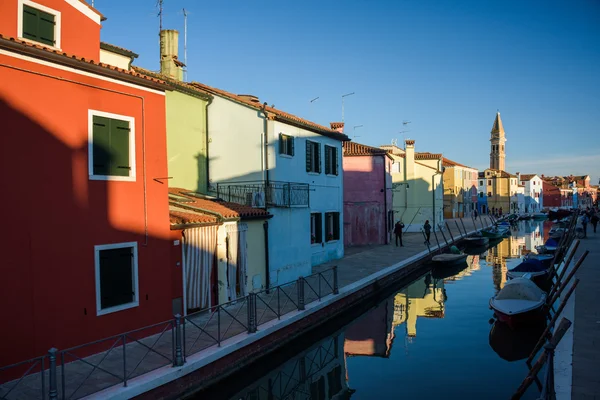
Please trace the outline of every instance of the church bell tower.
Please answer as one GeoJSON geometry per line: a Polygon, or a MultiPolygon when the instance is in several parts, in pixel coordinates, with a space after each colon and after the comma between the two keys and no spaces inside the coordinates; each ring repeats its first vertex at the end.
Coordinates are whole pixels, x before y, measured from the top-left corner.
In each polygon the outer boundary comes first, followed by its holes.
{"type": "Polygon", "coordinates": [[[490,163],[490,169],[505,170],[505,146],[506,138],[499,111],[496,116],[491,132],[491,136],[490,140],[491,144],[490,163]]]}

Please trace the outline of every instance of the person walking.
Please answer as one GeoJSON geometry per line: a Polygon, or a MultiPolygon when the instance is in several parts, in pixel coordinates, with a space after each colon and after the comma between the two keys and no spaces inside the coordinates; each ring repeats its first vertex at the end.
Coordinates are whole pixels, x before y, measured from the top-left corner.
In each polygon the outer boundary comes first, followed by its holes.
{"type": "Polygon", "coordinates": [[[582,229],[583,227],[584,238],[588,237],[587,236],[587,225],[589,221],[589,219],[587,213],[583,213],[583,215],[581,219],[582,229]]]}
{"type": "Polygon", "coordinates": [[[402,231],[405,226],[402,222],[400,220],[396,222],[394,229],[396,247],[398,247],[398,242],[399,242],[401,247],[403,247],[402,236],[402,231]]]}
{"type": "Polygon", "coordinates": [[[593,212],[592,210],[592,215],[590,219],[593,229],[593,232],[596,233],[597,226],[598,222],[600,219],[597,212],[593,212]]]}
{"type": "Polygon", "coordinates": [[[426,237],[426,241],[423,243],[426,244],[430,244],[431,226],[429,222],[429,220],[426,220],[424,225],[423,227],[426,237]]]}
{"type": "Polygon", "coordinates": [[[477,209],[474,209],[474,210],[473,214],[475,219],[477,219],[478,215],[477,209]]]}

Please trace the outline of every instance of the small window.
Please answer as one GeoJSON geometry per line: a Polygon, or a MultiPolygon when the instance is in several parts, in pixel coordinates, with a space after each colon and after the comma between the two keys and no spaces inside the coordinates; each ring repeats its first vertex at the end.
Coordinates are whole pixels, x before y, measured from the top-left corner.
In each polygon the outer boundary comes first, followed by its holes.
{"type": "Polygon", "coordinates": [[[479,183],[480,186],[483,186],[484,182],[483,180],[480,180],[479,183]]]}
{"type": "Polygon", "coordinates": [[[20,9],[19,22],[18,20],[19,30],[18,34],[21,38],[34,41],[51,47],[60,48],[60,19],[61,13],[57,11],[28,0],[23,0],[19,2],[20,9]]]}
{"type": "Polygon", "coordinates": [[[90,179],[99,180],[116,180],[135,181],[135,145],[134,118],[130,117],[90,110],[89,115],[89,171],[90,179]]]}
{"type": "Polygon", "coordinates": [[[480,198],[483,198],[484,196],[484,192],[480,192],[479,195],[480,198]]]}
{"type": "Polygon", "coordinates": [[[336,147],[325,145],[325,174],[332,175],[338,175],[338,150],[336,147]]]}
{"type": "Polygon", "coordinates": [[[492,186],[490,185],[492,185],[492,181],[490,180],[488,180],[488,185],[492,186]]]}
{"type": "Polygon", "coordinates": [[[320,143],[316,142],[306,140],[306,171],[314,173],[321,173],[321,162],[320,143]]]}
{"type": "Polygon", "coordinates": [[[488,197],[491,197],[492,196],[492,192],[488,192],[488,197]]]}
{"type": "Polygon", "coordinates": [[[322,213],[311,213],[311,218],[310,222],[311,226],[311,244],[321,243],[323,242],[322,233],[322,213]]]}
{"type": "Polygon", "coordinates": [[[97,316],[138,306],[139,302],[138,293],[138,266],[137,243],[135,242],[117,244],[101,245],[95,246],[96,301],[97,303],[97,316]]]}
{"type": "Polygon", "coordinates": [[[279,134],[279,154],[284,155],[290,156],[294,156],[294,137],[292,136],[287,135],[283,134],[279,134]]]}
{"type": "Polygon", "coordinates": [[[334,241],[340,239],[340,212],[329,212],[325,214],[325,220],[326,238],[326,242],[334,241]]]}

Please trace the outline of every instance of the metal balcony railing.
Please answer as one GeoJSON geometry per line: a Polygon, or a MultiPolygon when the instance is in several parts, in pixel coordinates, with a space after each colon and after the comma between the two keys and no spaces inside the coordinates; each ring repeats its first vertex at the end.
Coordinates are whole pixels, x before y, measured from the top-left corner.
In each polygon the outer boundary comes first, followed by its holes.
{"type": "Polygon", "coordinates": [[[238,182],[217,183],[217,197],[227,201],[259,208],[268,207],[309,207],[309,184],[288,182],[271,181],[267,184],[263,181],[242,181],[238,182]]]}

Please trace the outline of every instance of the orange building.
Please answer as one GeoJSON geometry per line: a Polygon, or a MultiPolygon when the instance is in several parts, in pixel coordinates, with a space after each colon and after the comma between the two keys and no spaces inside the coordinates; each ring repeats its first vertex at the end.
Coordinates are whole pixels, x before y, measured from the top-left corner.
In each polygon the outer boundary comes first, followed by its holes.
{"type": "Polygon", "coordinates": [[[0,318],[4,326],[0,348],[0,366],[46,353],[51,346],[62,349],[172,318],[172,286],[178,267],[170,264],[171,252],[182,252],[171,239],[168,207],[164,82],[128,70],[135,53],[100,42],[101,14],[80,0],[7,0],[0,3],[0,117],[3,123],[0,144],[0,165],[5,174],[5,189],[0,200],[0,218],[9,230],[0,246],[3,256],[1,267],[0,318]]]}

